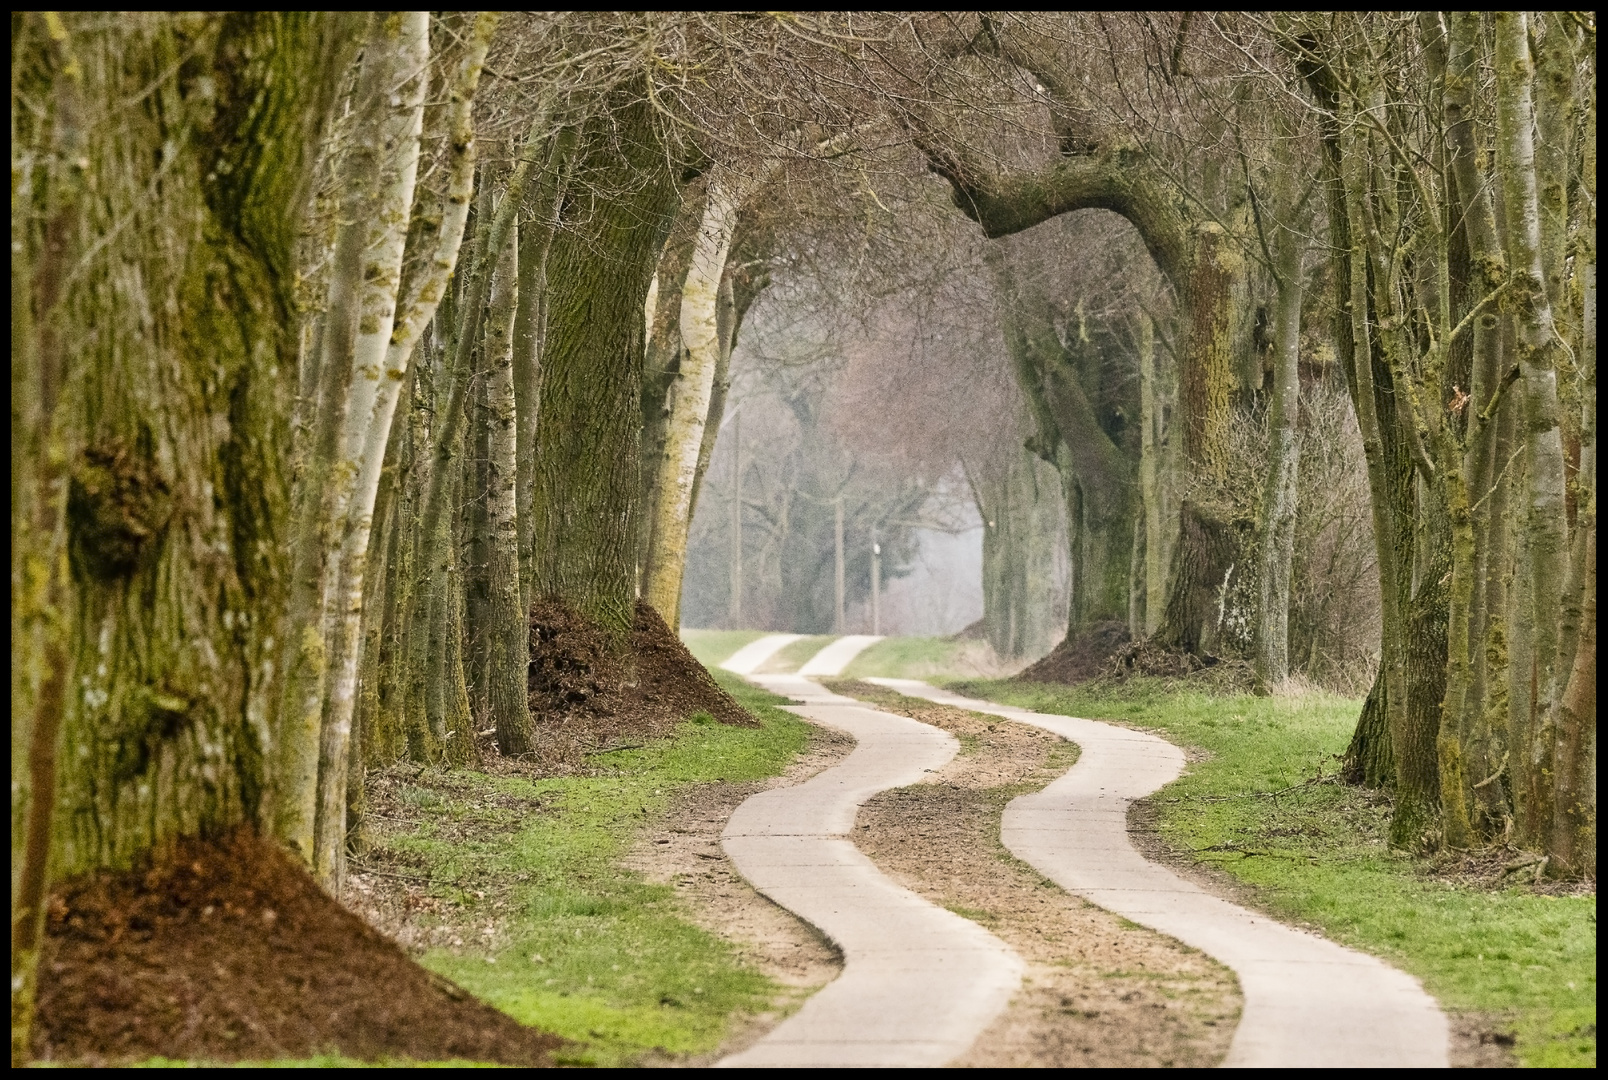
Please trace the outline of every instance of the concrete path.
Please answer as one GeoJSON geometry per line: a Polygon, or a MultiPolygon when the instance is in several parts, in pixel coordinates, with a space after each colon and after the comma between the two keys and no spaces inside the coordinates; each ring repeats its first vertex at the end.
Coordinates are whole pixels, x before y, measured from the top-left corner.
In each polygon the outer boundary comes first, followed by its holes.
{"type": "Polygon", "coordinates": [[[882,640],[882,636],[864,635],[848,635],[837,639],[828,644],[799,668],[798,675],[806,677],[839,676],[852,660],[866,648],[878,641],[882,640]]]}
{"type": "Polygon", "coordinates": [[[1413,978],[1375,959],[1223,900],[1139,855],[1127,838],[1126,814],[1130,801],[1159,789],[1183,772],[1184,752],[1166,740],[1110,724],[1034,712],[958,696],[914,680],[868,679],[908,695],[1009,719],[1053,732],[1081,746],[1080,760],[1069,772],[1039,792],[1010,802],[1002,820],[1002,840],[1008,849],[1061,886],[1099,906],[1202,950],[1236,972],[1244,995],[1244,1011],[1224,1065],[1274,1067],[1447,1067],[1449,1025],[1435,1002],[1413,978]]]}
{"type": "Polygon", "coordinates": [[[718,1063],[722,1066],[864,1067],[869,1066],[940,1066],[961,1055],[1006,1005],[1020,983],[1024,964],[1008,947],[978,925],[934,905],[891,881],[847,839],[859,805],[882,790],[911,784],[947,763],[959,749],[956,739],[935,727],[866,707],[796,675],[749,676],[756,684],[803,703],[789,710],[814,722],[850,733],[859,744],[846,760],[799,785],[760,792],[739,806],[723,832],[723,847],[741,874],[766,896],[822,930],[844,953],[844,972],[755,1045],[718,1063]]]}
{"type": "Polygon", "coordinates": [[[758,639],[742,647],[719,666],[723,669],[742,675],[749,675],[787,645],[804,636],[797,634],[772,634],[758,639]]]}

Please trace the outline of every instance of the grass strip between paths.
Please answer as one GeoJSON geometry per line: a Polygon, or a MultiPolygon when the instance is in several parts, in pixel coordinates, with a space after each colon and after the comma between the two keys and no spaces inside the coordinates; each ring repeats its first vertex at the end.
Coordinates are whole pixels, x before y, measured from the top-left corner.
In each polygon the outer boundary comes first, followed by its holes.
{"type": "Polygon", "coordinates": [[[1163,838],[1174,848],[1251,886],[1254,899],[1278,917],[1314,926],[1336,941],[1373,953],[1417,976],[1448,1011],[1478,1014],[1504,1038],[1512,1036],[1517,1057],[1525,1066],[1596,1066],[1596,895],[1549,895],[1518,885],[1502,888],[1456,880],[1435,863],[1388,849],[1385,840],[1390,812],[1388,796],[1336,782],[1331,774],[1351,735],[1361,703],[1317,692],[1291,698],[1214,695],[1153,679],[1077,689],[1002,680],[951,684],[958,692],[1047,713],[1129,721],[1208,754],[1153,797],[1163,838]]]}
{"type": "Polygon", "coordinates": [[[757,730],[723,726],[698,715],[684,725],[676,737],[594,755],[591,775],[532,780],[459,772],[476,783],[419,791],[421,815],[414,829],[386,836],[387,855],[433,883],[430,894],[453,907],[452,922],[484,926],[483,934],[425,952],[421,963],[521,1021],[582,1043],[571,1064],[629,1065],[647,1056],[676,1059],[717,1048],[735,1015],[772,1009],[783,988],[741,962],[732,946],[683,918],[673,886],[652,884],[618,865],[641,830],[665,812],[678,788],[704,782],[745,782],[777,775],[805,747],[808,725],[772,705],[780,700],[721,672],[716,678],[763,722],[757,730]],[[508,797],[540,808],[509,821],[508,797]],[[501,799],[475,799],[476,790],[497,794],[501,799]],[[456,823],[449,831],[440,827],[442,818],[456,823]]]}

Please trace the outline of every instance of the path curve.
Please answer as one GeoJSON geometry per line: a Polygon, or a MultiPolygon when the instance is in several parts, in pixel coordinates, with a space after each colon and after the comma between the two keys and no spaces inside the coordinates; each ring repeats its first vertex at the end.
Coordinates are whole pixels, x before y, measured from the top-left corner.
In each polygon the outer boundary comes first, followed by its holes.
{"type": "Polygon", "coordinates": [[[738,650],[719,666],[724,669],[745,676],[752,674],[760,666],[787,645],[803,637],[799,634],[771,634],[752,641],[738,650]]]}
{"type": "Polygon", "coordinates": [[[963,697],[914,680],[874,678],[866,680],[909,695],[1042,728],[1078,744],[1082,752],[1074,768],[1039,792],[1011,801],[1002,818],[1002,841],[1009,850],[1061,886],[1099,906],[1193,946],[1232,968],[1240,980],[1245,1008],[1223,1066],[1290,1067],[1447,1067],[1449,1030],[1445,1016],[1417,980],[1375,958],[1227,902],[1141,856],[1127,839],[1128,804],[1177,778],[1186,763],[1182,750],[1161,738],[1111,724],[1031,711],[963,697]]]}
{"type": "Polygon", "coordinates": [[[871,645],[884,639],[877,635],[847,635],[830,642],[800,667],[798,674],[805,677],[832,676],[840,675],[852,660],[871,645]]]}
{"type": "Polygon", "coordinates": [[[858,807],[880,791],[913,783],[947,763],[959,749],[954,737],[934,727],[867,707],[797,675],[748,676],[760,686],[803,703],[788,710],[814,722],[850,733],[858,746],[842,763],[798,785],[761,792],[740,804],[723,833],[723,847],[740,873],[762,893],[823,931],[843,952],[844,972],[755,1045],[718,1063],[725,1067],[774,1066],[817,1067],[940,1066],[961,1055],[1008,1003],[1020,983],[1024,965],[1017,955],[982,927],[933,904],[891,881],[848,838],[858,807]]]}

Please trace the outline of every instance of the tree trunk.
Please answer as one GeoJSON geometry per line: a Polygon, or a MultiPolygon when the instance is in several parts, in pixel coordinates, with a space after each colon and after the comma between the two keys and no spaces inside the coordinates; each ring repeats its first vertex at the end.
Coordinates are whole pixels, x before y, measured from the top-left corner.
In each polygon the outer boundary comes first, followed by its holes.
{"type": "Polygon", "coordinates": [[[482,542],[475,557],[485,563],[476,569],[485,586],[480,625],[472,626],[469,637],[486,713],[475,721],[495,727],[499,751],[507,756],[529,753],[532,744],[527,694],[528,642],[528,610],[521,606],[516,509],[516,408],[513,372],[513,330],[516,301],[518,256],[517,239],[509,240],[497,263],[482,349],[480,378],[484,386],[482,413],[476,423],[486,434],[480,441],[487,458],[478,473],[485,482],[470,502],[484,505],[482,542]]]}
{"type": "Polygon", "coordinates": [[[1149,315],[1140,315],[1139,355],[1141,390],[1141,453],[1139,469],[1139,486],[1144,526],[1144,637],[1153,634],[1159,625],[1166,604],[1170,533],[1174,524],[1165,491],[1163,396],[1156,366],[1154,325],[1149,315]]]}
{"type": "MultiPolygon", "coordinates": [[[[519,224],[519,267],[518,304],[515,317],[513,369],[516,416],[516,512],[518,527],[521,609],[528,617],[532,601],[532,585],[535,568],[534,536],[531,525],[535,470],[536,434],[539,417],[542,351],[547,319],[547,261],[567,181],[576,132],[568,127],[554,136],[541,181],[533,186],[519,224]]],[[[528,626],[525,634],[528,653],[528,626]]]]}
{"type": "Polygon", "coordinates": [[[646,597],[652,565],[653,524],[657,519],[664,451],[675,388],[687,352],[681,329],[682,295],[707,204],[707,176],[701,176],[683,189],[680,208],[671,226],[651,280],[644,311],[645,340],[642,394],[641,505],[643,509],[637,557],[641,572],[640,593],[646,597]]]}
{"type": "Polygon", "coordinates": [[[265,757],[278,685],[274,660],[287,573],[280,546],[289,515],[285,448],[298,347],[292,318],[295,239],[316,145],[356,29],[345,16],[256,13],[106,18],[54,13],[13,17],[13,776],[12,1063],[27,1054],[43,908],[51,879],[138,865],[175,839],[273,819],[265,757]],[[19,95],[49,108],[18,111],[19,95]],[[204,80],[215,93],[190,92],[204,80]]]}
{"type": "Polygon", "coordinates": [[[1577,602],[1581,607],[1570,675],[1559,704],[1555,755],[1554,824],[1548,852],[1560,872],[1594,879],[1596,870],[1596,693],[1596,539],[1595,252],[1595,94],[1587,98],[1589,140],[1585,148],[1581,180],[1583,215],[1580,250],[1576,254],[1581,296],[1581,321],[1578,352],[1581,416],[1579,498],[1573,565],[1579,568],[1577,602]]]}
{"type": "MultiPolygon", "coordinates": [[[[1234,335],[1243,295],[1244,261],[1234,240],[1217,224],[1208,221],[1197,227],[1181,316],[1187,320],[1188,347],[1180,369],[1178,411],[1183,425],[1182,456],[1189,475],[1211,484],[1224,482],[1233,467],[1228,446],[1234,383],[1234,335]]],[[[1154,637],[1161,646],[1197,653],[1205,652],[1212,643],[1230,577],[1241,556],[1241,543],[1219,509],[1198,498],[1186,501],[1170,572],[1168,601],[1154,637]]]]}
{"type": "Polygon", "coordinates": [[[300,469],[294,479],[295,514],[291,533],[292,569],[284,643],[284,693],[275,740],[278,838],[310,865],[313,861],[320,735],[328,662],[326,624],[335,604],[331,549],[342,513],[344,484],[332,482],[346,419],[364,296],[365,246],[381,205],[368,180],[380,171],[386,120],[393,114],[385,91],[400,71],[396,27],[390,20],[370,18],[361,67],[352,96],[352,141],[335,170],[340,191],[339,218],[316,354],[305,358],[316,366],[316,378],[302,377],[303,384],[316,386],[316,398],[309,408],[311,427],[297,456],[300,469]]]}
{"type": "Polygon", "coordinates": [[[1529,587],[1529,626],[1532,636],[1533,694],[1529,703],[1528,812],[1518,820],[1523,840],[1543,843],[1551,830],[1554,708],[1570,665],[1557,657],[1560,603],[1568,573],[1568,557],[1563,455],[1554,354],[1555,327],[1547,294],[1541,246],[1541,215],[1535,163],[1533,90],[1534,74],[1529,49],[1527,16],[1517,13],[1501,13],[1495,19],[1497,89],[1498,169],[1506,210],[1506,239],[1524,407],[1525,453],[1528,474],[1527,559],[1523,571],[1529,587]]]}
{"type": "Polygon", "coordinates": [[[1372,330],[1372,295],[1363,202],[1367,188],[1366,157],[1355,128],[1331,71],[1318,65],[1306,72],[1317,99],[1336,118],[1324,121],[1323,140],[1336,271],[1338,348],[1363,441],[1380,579],[1382,632],[1380,681],[1361,715],[1348,760],[1384,762],[1388,753],[1368,744],[1383,732],[1391,741],[1388,755],[1395,781],[1396,797],[1391,834],[1392,844],[1415,846],[1438,831],[1439,782],[1436,767],[1437,716],[1414,707],[1428,696],[1413,680],[1434,678],[1438,705],[1445,678],[1445,655],[1435,671],[1424,657],[1409,666],[1406,648],[1414,614],[1413,566],[1418,543],[1414,530],[1415,486],[1390,374],[1372,330]],[[1383,709],[1382,725],[1370,709],[1383,709]]]}
{"type": "MultiPolygon", "coordinates": [[[[343,224],[343,230],[361,230],[364,256],[357,305],[359,315],[337,457],[329,475],[329,516],[319,523],[327,581],[320,629],[328,664],[318,699],[321,715],[312,866],[320,881],[338,893],[344,873],[350,723],[354,710],[365,570],[374,505],[395,403],[412,350],[412,341],[400,355],[390,355],[418,163],[429,51],[427,13],[409,12],[379,20],[365,50],[365,69],[372,56],[381,70],[376,88],[383,109],[376,118],[373,172],[349,180],[374,190],[365,219],[343,224]]],[[[310,627],[292,627],[292,634],[305,634],[310,627]]],[[[285,819],[302,822],[305,811],[285,819]]],[[[284,795],[303,797],[299,788],[284,795]]]]}
{"type": "MultiPolygon", "coordinates": [[[[1506,494],[1491,489],[1502,480],[1496,476],[1501,419],[1492,410],[1493,396],[1499,392],[1502,362],[1502,335],[1496,311],[1479,315],[1472,328],[1469,403],[1465,406],[1466,448],[1460,467],[1466,479],[1472,549],[1467,603],[1459,604],[1454,595],[1463,591],[1461,574],[1455,584],[1451,619],[1464,621],[1453,636],[1467,639],[1468,687],[1460,702],[1447,701],[1461,727],[1469,772],[1480,776],[1471,788],[1475,829],[1491,837],[1504,834],[1508,821],[1498,758],[1492,756],[1489,701],[1491,684],[1492,589],[1502,590],[1506,530],[1497,511],[1506,494]]],[[[1460,234],[1467,252],[1464,302],[1459,308],[1473,307],[1502,286],[1506,273],[1489,181],[1482,167],[1486,157],[1478,136],[1473,94],[1479,79],[1479,13],[1455,12],[1447,14],[1448,57],[1444,77],[1447,145],[1459,212],[1460,234]]],[[[1466,310],[1453,310],[1454,318],[1466,317],[1466,310]]]]}
{"type": "Polygon", "coordinates": [[[669,395],[669,413],[657,475],[644,574],[644,597],[674,630],[679,624],[679,605],[694,487],[722,351],[719,321],[719,294],[741,207],[755,185],[719,169],[708,179],[706,203],[682,285],[679,331],[685,350],[669,395]]]}
{"type": "Polygon", "coordinates": [[[67,463],[76,453],[68,409],[59,409],[71,354],[62,327],[52,315],[62,297],[65,270],[74,254],[65,241],[76,240],[81,185],[63,171],[53,150],[79,141],[83,104],[80,80],[61,78],[42,85],[41,71],[66,70],[75,60],[75,47],[47,16],[28,15],[13,20],[11,283],[12,396],[11,519],[11,1065],[20,1068],[29,1057],[39,948],[43,934],[60,735],[69,677],[73,594],[67,570],[65,516],[67,463]],[[53,127],[18,106],[25,87],[54,108],[53,127]]]}
{"type": "Polygon", "coordinates": [[[545,344],[532,514],[536,566],[533,595],[559,598],[606,630],[622,650],[632,621],[638,581],[636,558],[645,298],[663,237],[677,207],[678,194],[654,126],[657,121],[646,102],[632,101],[589,123],[581,136],[581,155],[549,261],[549,320],[545,344]]]}
{"type": "MultiPolygon", "coordinates": [[[[1273,346],[1274,374],[1269,420],[1270,438],[1269,463],[1263,498],[1258,581],[1259,592],[1254,647],[1258,681],[1266,687],[1283,682],[1288,676],[1288,616],[1300,448],[1297,433],[1299,406],[1299,353],[1303,279],[1303,248],[1291,225],[1280,223],[1277,232],[1278,284],[1273,346]]],[[[1284,199],[1286,210],[1295,200],[1284,199]]]]}
{"type": "Polygon", "coordinates": [[[1389,691],[1382,668],[1376,675],[1371,689],[1366,699],[1350,744],[1342,757],[1341,776],[1346,782],[1376,789],[1388,789],[1394,785],[1394,765],[1385,696],[1389,691]]]}

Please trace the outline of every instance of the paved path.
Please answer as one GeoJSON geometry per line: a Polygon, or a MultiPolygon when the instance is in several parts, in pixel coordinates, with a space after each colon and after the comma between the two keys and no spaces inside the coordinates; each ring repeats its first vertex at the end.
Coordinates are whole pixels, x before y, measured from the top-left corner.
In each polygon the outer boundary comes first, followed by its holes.
{"type": "Polygon", "coordinates": [[[866,707],[796,675],[749,676],[762,687],[802,702],[789,711],[853,735],[858,745],[846,760],[798,785],[761,792],[738,807],[723,833],[723,847],[741,874],[765,895],[823,931],[844,953],[844,972],[753,1046],[720,1062],[721,1066],[940,1066],[964,1053],[1005,1006],[1019,985],[1024,965],[1010,949],[980,926],[934,905],[891,881],[847,839],[859,805],[882,790],[911,784],[947,763],[959,749],[956,739],[935,727],[866,707]]]}
{"type": "Polygon", "coordinates": [[[742,675],[750,675],[760,666],[787,645],[804,636],[797,634],[772,634],[758,639],[742,647],[719,666],[724,669],[742,675]]]}
{"type": "Polygon", "coordinates": [[[1151,793],[1178,776],[1186,763],[1182,750],[1163,739],[1110,724],[1019,709],[955,695],[917,681],[867,679],[908,695],[1022,722],[1055,733],[1081,746],[1079,762],[1066,774],[1039,792],[1009,803],[1002,820],[1002,840],[1007,848],[1064,888],[1104,908],[1202,950],[1236,971],[1244,997],[1244,1010],[1224,1066],[1301,1067],[1447,1067],[1449,1030],[1445,1016],[1416,980],[1379,960],[1227,902],[1139,855],[1127,838],[1126,813],[1131,800],[1151,793]]]}
{"type": "Polygon", "coordinates": [[[798,674],[806,677],[835,676],[840,675],[852,660],[867,647],[881,640],[882,636],[864,635],[849,635],[833,640],[799,668],[798,674]]]}

